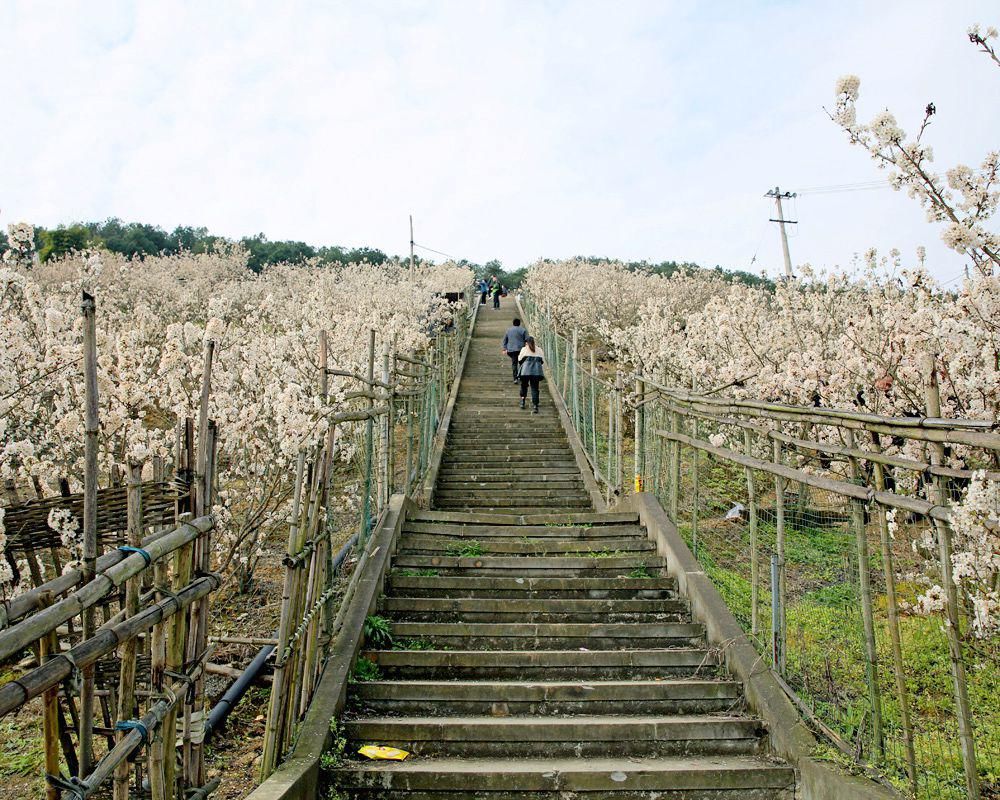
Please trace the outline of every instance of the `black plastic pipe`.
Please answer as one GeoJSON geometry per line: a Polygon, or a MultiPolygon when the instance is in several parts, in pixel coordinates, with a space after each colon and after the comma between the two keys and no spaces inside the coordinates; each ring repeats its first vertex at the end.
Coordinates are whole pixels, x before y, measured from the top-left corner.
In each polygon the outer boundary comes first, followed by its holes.
{"type": "MultiPolygon", "coordinates": [[[[228,716],[246,693],[276,649],[275,645],[267,645],[261,649],[238,678],[231,685],[210,712],[206,722],[205,735],[207,741],[213,734],[223,726],[228,716]]],[[[332,567],[335,575],[339,571],[358,538],[358,534],[354,534],[337,553],[333,560],[332,567]]],[[[273,636],[278,637],[276,631],[273,636]]]]}

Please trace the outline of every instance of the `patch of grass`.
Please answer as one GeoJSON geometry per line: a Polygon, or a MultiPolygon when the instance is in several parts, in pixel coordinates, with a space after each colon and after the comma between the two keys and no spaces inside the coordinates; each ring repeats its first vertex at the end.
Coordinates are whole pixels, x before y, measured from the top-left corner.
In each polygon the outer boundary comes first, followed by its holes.
{"type": "Polygon", "coordinates": [[[391,649],[405,651],[421,651],[437,649],[433,643],[426,639],[403,639],[394,641],[391,649]]]}
{"type": "Polygon", "coordinates": [[[393,641],[391,630],[391,623],[387,618],[377,615],[370,615],[366,617],[364,624],[364,638],[367,645],[374,648],[383,649],[391,646],[393,641]]]}
{"type": "Polygon", "coordinates": [[[375,662],[363,657],[359,657],[356,661],[352,669],[350,677],[351,682],[364,682],[381,680],[382,675],[379,667],[375,662]]]}
{"type": "Polygon", "coordinates": [[[655,577],[654,575],[650,573],[646,565],[640,565],[628,573],[628,577],[635,579],[651,579],[655,577]]]}
{"type": "Polygon", "coordinates": [[[412,569],[407,568],[403,569],[395,570],[395,574],[401,577],[439,577],[439,571],[432,569],[412,569]]]}
{"type": "Polygon", "coordinates": [[[19,776],[31,777],[41,775],[44,770],[44,745],[40,735],[32,736],[33,731],[18,727],[13,720],[0,721],[0,739],[3,743],[0,753],[0,778],[19,776]]]}
{"type": "Polygon", "coordinates": [[[477,541],[471,541],[459,544],[449,545],[446,552],[450,556],[462,558],[463,557],[478,557],[483,555],[483,546],[477,541]]]}

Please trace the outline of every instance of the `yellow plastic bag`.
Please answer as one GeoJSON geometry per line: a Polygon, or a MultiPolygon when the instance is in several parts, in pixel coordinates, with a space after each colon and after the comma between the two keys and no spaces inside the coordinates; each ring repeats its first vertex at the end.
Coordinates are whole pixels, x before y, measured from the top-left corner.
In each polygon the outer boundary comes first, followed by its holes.
{"type": "Polygon", "coordinates": [[[367,745],[360,748],[358,753],[370,759],[377,760],[395,760],[400,761],[405,760],[410,754],[406,751],[392,747],[386,746],[367,745]]]}

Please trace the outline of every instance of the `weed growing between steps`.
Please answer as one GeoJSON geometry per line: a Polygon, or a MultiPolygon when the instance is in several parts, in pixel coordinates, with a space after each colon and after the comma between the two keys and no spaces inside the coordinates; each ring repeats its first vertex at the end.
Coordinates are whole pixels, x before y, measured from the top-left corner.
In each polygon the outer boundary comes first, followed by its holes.
{"type": "Polygon", "coordinates": [[[449,556],[456,557],[478,557],[484,555],[484,550],[481,544],[477,541],[472,541],[457,545],[450,545],[446,551],[449,556]]]}
{"type": "Polygon", "coordinates": [[[349,680],[356,683],[362,682],[377,681],[382,678],[380,667],[375,662],[363,657],[359,657],[353,666],[349,680]]]}
{"type": "Polygon", "coordinates": [[[393,642],[392,649],[400,651],[424,651],[442,649],[437,647],[430,641],[426,639],[417,638],[415,639],[401,639],[393,642]]]}
{"type": "Polygon", "coordinates": [[[366,617],[364,624],[364,639],[367,646],[376,649],[384,649],[392,646],[393,639],[391,632],[391,622],[387,618],[377,615],[370,615],[366,617]]]}
{"type": "Polygon", "coordinates": [[[331,745],[320,755],[320,800],[348,800],[348,796],[337,790],[331,785],[333,772],[338,768],[342,761],[347,744],[347,740],[340,732],[336,718],[330,720],[329,728],[331,745]]]}
{"type": "Polygon", "coordinates": [[[656,576],[650,573],[646,565],[640,565],[630,572],[627,577],[634,579],[652,579],[656,576]]]}
{"type": "Polygon", "coordinates": [[[403,568],[405,569],[394,570],[392,574],[399,577],[439,577],[439,571],[432,569],[415,569],[403,568]]]}

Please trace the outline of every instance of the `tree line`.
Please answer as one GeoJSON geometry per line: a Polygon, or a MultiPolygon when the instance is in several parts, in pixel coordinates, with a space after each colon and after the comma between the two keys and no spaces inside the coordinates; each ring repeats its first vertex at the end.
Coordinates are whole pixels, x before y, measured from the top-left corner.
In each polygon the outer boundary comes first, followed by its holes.
{"type": "MultiPolygon", "coordinates": [[[[181,252],[204,253],[223,245],[238,244],[249,252],[248,267],[256,272],[269,265],[286,262],[296,263],[311,260],[329,264],[367,262],[379,265],[393,258],[380,249],[366,246],[350,247],[335,245],[316,246],[293,240],[271,241],[262,233],[234,240],[211,233],[206,227],[178,226],[169,231],[155,225],[112,218],[99,222],[80,222],[49,228],[34,226],[34,240],[39,259],[43,261],[87,249],[104,249],[130,257],[177,254],[181,252]]],[[[462,259],[456,263],[473,270],[477,279],[495,275],[504,286],[517,289],[524,277],[528,267],[508,271],[497,258],[481,264],[462,259]]],[[[637,261],[624,262],[627,269],[669,276],[680,269],[703,269],[698,263],[670,261],[657,262],[637,261]]],[[[768,279],[747,272],[728,270],[716,265],[712,270],[725,280],[754,285],[774,286],[768,279]]],[[[591,256],[581,259],[593,264],[611,263],[612,259],[591,256]]],[[[8,247],[5,237],[0,237],[0,258],[8,247]]]]}

